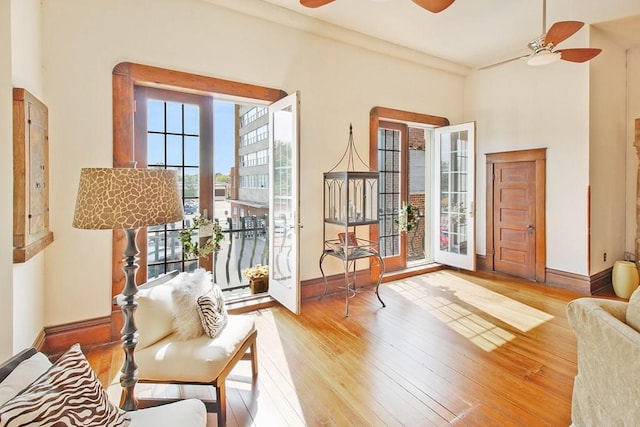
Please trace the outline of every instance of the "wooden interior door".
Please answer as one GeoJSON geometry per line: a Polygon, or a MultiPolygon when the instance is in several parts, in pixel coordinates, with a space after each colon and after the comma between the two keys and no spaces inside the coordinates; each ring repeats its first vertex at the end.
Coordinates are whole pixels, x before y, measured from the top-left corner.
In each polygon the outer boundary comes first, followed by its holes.
{"type": "Polygon", "coordinates": [[[499,163],[494,166],[494,180],[493,184],[494,204],[494,230],[495,270],[533,280],[535,279],[535,199],[535,162],[523,162],[499,163]]]}

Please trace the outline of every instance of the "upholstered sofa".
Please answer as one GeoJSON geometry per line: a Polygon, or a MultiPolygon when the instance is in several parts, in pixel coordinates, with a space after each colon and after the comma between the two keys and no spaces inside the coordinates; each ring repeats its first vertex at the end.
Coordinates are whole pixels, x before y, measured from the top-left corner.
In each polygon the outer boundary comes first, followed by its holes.
{"type": "Polygon", "coordinates": [[[11,358],[0,366],[0,426],[27,425],[109,426],[152,427],[168,426],[206,427],[206,408],[200,400],[190,399],[156,407],[129,412],[124,412],[111,403],[81,351],[79,346],[75,345],[53,364],[49,360],[45,355],[32,348],[24,350],[11,358]]]}
{"type": "Polygon", "coordinates": [[[635,291],[628,303],[623,301],[593,298],[580,298],[569,303],[567,310],[568,320],[577,337],[577,351],[578,373],[574,381],[572,404],[572,422],[575,427],[595,426],[600,427],[612,426],[619,427],[640,425],[640,291],[635,291]]]}

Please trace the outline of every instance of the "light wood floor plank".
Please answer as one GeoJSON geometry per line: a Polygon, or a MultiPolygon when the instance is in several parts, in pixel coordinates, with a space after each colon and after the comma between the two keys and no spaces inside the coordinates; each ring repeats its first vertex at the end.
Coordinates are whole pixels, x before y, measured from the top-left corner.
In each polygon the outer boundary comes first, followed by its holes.
{"type": "MultiPolygon", "coordinates": [[[[258,334],[259,373],[256,384],[251,384],[249,363],[241,361],[227,382],[228,426],[488,426],[569,426],[573,379],[576,374],[576,342],[565,316],[566,304],[580,295],[492,273],[469,273],[445,270],[381,285],[380,292],[387,305],[384,309],[370,288],[360,289],[350,301],[350,317],[344,318],[344,294],[340,293],[323,299],[305,301],[299,317],[278,306],[254,312],[258,334]]],[[[110,383],[122,362],[120,346],[93,349],[87,354],[104,382],[110,383]]],[[[160,387],[152,390],[141,384],[139,392],[190,397],[214,396],[212,390],[160,387]]],[[[208,414],[208,427],[216,426],[215,414],[208,414]]]]}

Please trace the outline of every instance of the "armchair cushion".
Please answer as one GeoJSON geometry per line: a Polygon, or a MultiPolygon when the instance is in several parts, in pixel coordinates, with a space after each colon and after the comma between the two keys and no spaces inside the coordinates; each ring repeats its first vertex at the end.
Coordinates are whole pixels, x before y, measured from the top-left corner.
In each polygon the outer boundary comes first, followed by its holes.
{"type": "Polygon", "coordinates": [[[172,382],[209,383],[215,380],[227,365],[230,359],[237,351],[239,347],[255,329],[254,317],[243,315],[230,315],[226,326],[214,340],[205,335],[186,341],[178,339],[172,334],[143,349],[136,349],[135,356],[139,368],[138,375],[141,380],[163,381],[172,382]]]}
{"type": "Polygon", "coordinates": [[[206,410],[204,403],[197,399],[186,399],[168,404],[144,409],[128,413],[131,419],[129,427],[144,427],[173,426],[200,426],[204,427],[207,423],[206,410]]]}
{"type": "Polygon", "coordinates": [[[37,352],[32,356],[18,364],[6,377],[0,384],[0,405],[5,403],[29,386],[29,385],[48,370],[53,365],[43,353],[37,352]]]}

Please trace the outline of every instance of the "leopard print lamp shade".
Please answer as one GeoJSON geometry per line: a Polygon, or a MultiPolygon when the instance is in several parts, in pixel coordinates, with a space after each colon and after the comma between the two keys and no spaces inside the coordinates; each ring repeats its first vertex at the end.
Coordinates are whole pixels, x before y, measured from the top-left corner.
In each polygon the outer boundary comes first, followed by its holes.
{"type": "Polygon", "coordinates": [[[184,216],[182,200],[179,191],[176,170],[124,168],[82,168],[81,172],[72,227],[82,229],[133,229],[153,225],[165,224],[181,220],[184,216]]]}

